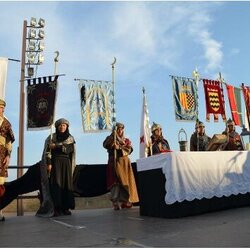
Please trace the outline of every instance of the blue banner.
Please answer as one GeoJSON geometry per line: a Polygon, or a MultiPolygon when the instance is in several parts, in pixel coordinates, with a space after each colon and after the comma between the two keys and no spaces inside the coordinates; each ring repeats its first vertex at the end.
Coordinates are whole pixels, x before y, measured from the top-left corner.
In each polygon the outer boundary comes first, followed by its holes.
{"type": "Polygon", "coordinates": [[[196,83],[194,79],[181,77],[176,77],[172,76],[173,90],[174,100],[175,112],[175,116],[176,120],[187,121],[195,121],[198,117],[198,96],[196,83]]]}

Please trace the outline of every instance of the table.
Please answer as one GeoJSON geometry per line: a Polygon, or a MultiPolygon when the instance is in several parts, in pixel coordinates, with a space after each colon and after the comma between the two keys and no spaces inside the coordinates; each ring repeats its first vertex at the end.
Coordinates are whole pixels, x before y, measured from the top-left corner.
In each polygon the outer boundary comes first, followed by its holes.
{"type": "Polygon", "coordinates": [[[217,151],[213,152],[177,152],[165,153],[137,160],[137,165],[140,201],[140,215],[174,218],[236,207],[250,205],[250,152],[246,151],[217,151]]]}

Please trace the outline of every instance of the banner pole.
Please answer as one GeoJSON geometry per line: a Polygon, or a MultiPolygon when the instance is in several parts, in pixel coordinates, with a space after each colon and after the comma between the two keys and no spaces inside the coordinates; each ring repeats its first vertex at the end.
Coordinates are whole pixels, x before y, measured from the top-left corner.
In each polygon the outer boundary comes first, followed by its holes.
{"type": "MultiPolygon", "coordinates": [[[[195,128],[199,125],[199,113],[198,98],[198,87],[200,78],[199,77],[199,73],[197,67],[196,68],[193,72],[193,74],[192,74],[195,81],[196,91],[197,109],[196,125],[195,128]]],[[[199,151],[199,137],[198,130],[196,131],[197,135],[197,151],[199,151]]]]}
{"type": "MultiPolygon", "coordinates": [[[[56,57],[54,59],[54,64],[55,62],[54,69],[54,75],[57,75],[57,65],[59,61],[58,57],[59,59],[59,51],[55,51],[56,55],[56,57]]],[[[50,140],[52,140],[52,128],[54,123],[54,119],[53,120],[53,121],[50,128],[50,140]]],[[[54,114],[53,119],[54,117],[55,115],[54,114]]]]}
{"type": "Polygon", "coordinates": [[[116,162],[117,158],[116,145],[116,135],[117,131],[116,122],[115,105],[115,69],[116,57],[114,57],[114,60],[112,64],[111,63],[112,69],[112,79],[113,95],[113,106],[112,110],[113,116],[113,126],[114,142],[114,169],[116,173],[116,162]]]}

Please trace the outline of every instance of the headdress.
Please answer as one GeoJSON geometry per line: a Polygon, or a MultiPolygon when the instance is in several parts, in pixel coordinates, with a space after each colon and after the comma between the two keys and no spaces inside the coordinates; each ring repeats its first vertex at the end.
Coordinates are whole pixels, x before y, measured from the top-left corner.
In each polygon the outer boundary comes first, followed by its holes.
{"type": "Polygon", "coordinates": [[[0,106],[4,106],[5,107],[6,106],[6,102],[2,99],[0,99],[0,106]]]}
{"type": "Polygon", "coordinates": [[[59,119],[55,122],[55,127],[57,127],[62,124],[66,124],[69,128],[69,121],[63,118],[59,119]]]}
{"type": "Polygon", "coordinates": [[[153,122],[153,124],[151,128],[151,131],[152,133],[156,130],[162,127],[158,124],[153,122]]]}
{"type": "Polygon", "coordinates": [[[205,127],[204,123],[200,121],[197,121],[195,125],[195,129],[197,129],[199,127],[205,127]]]}
{"type": "Polygon", "coordinates": [[[229,118],[226,123],[228,125],[226,126],[231,125],[235,126],[235,125],[234,121],[230,118],[229,118]]]}
{"type": "Polygon", "coordinates": [[[125,127],[123,123],[117,122],[116,125],[117,128],[123,128],[124,130],[124,126],[125,127]]]}

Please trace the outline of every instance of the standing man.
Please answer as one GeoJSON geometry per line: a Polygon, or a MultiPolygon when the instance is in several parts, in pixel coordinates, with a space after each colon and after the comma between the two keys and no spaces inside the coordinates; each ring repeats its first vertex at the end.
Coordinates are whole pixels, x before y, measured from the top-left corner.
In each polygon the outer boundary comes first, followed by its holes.
{"type": "MultiPolygon", "coordinates": [[[[2,188],[5,181],[5,178],[9,176],[7,170],[9,165],[11,153],[12,151],[12,144],[15,140],[13,131],[12,130],[11,124],[4,115],[4,114],[6,103],[4,100],[0,99],[0,185],[2,188]]],[[[0,221],[4,221],[5,219],[3,215],[2,216],[2,211],[0,211],[0,221]]]]}
{"type": "Polygon", "coordinates": [[[111,135],[107,136],[103,143],[103,148],[107,149],[108,155],[107,178],[107,189],[110,190],[110,199],[113,204],[114,210],[118,210],[126,208],[131,208],[133,204],[131,203],[137,203],[139,200],[136,183],[134,175],[133,170],[129,156],[132,153],[133,149],[131,142],[128,138],[125,137],[124,128],[125,128],[124,124],[117,122],[116,125],[116,130],[112,131],[111,135]],[[116,150],[116,158],[115,156],[115,152],[116,150]]]}

